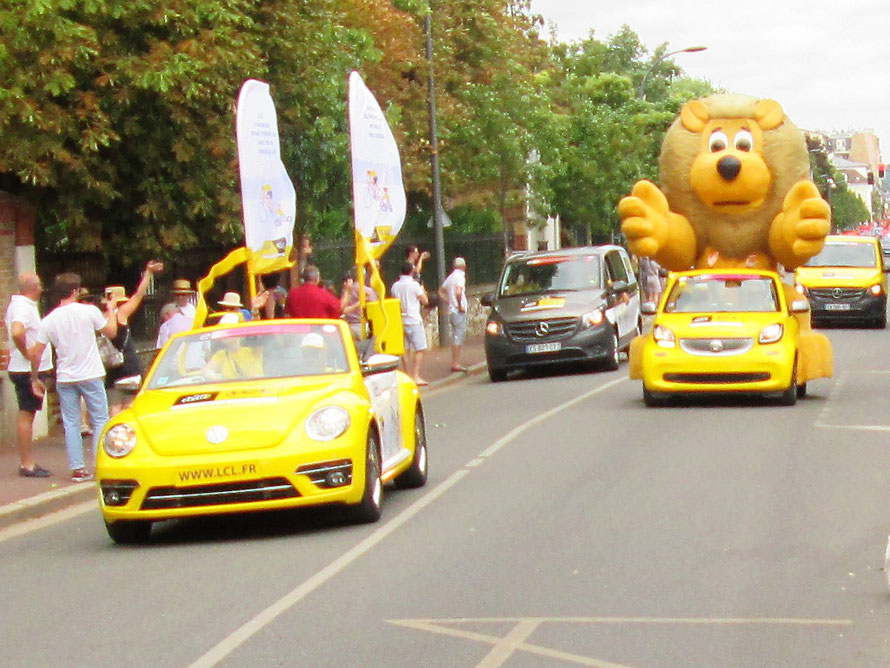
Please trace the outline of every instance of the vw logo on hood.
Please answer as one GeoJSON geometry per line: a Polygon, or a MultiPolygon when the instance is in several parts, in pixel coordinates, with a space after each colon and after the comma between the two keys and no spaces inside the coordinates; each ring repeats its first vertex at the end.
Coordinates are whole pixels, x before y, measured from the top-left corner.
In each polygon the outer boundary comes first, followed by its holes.
{"type": "Polygon", "coordinates": [[[209,428],[206,433],[207,441],[213,444],[219,444],[225,441],[228,437],[229,433],[226,427],[221,425],[217,425],[209,428]]]}
{"type": "Polygon", "coordinates": [[[549,334],[550,328],[549,323],[545,321],[541,321],[536,324],[535,329],[536,336],[543,337],[549,334]]]}

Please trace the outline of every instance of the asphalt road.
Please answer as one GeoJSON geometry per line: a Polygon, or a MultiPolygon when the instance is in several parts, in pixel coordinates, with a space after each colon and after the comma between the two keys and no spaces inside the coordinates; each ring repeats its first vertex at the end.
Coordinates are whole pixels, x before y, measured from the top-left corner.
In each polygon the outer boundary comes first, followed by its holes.
{"type": "Polygon", "coordinates": [[[828,330],[835,352],[835,379],[810,382],[810,395],[791,408],[751,400],[711,401],[654,409],[644,408],[639,385],[626,379],[626,364],[616,373],[526,376],[493,386],[481,377],[425,397],[432,473],[425,489],[389,492],[380,523],[350,527],[332,510],[168,523],[157,528],[150,546],[127,548],[112,545],[93,506],[33,529],[0,532],[0,578],[5,596],[0,611],[1,662],[8,666],[77,665],[162,666],[509,666],[890,666],[890,600],[883,565],[890,510],[890,331],[828,330]]]}

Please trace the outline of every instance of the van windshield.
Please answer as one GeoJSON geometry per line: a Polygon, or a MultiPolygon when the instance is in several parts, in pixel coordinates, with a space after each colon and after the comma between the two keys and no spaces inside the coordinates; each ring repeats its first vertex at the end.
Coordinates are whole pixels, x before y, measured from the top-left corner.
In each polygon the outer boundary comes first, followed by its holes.
{"type": "Polygon", "coordinates": [[[601,268],[599,255],[581,255],[579,256],[553,256],[535,257],[514,261],[507,264],[498,292],[499,296],[511,296],[560,291],[574,291],[601,288],[601,268]]]}
{"type": "Polygon", "coordinates": [[[852,242],[827,242],[820,253],[806,261],[806,266],[815,267],[877,267],[877,256],[874,245],[870,243],[852,242]]]}

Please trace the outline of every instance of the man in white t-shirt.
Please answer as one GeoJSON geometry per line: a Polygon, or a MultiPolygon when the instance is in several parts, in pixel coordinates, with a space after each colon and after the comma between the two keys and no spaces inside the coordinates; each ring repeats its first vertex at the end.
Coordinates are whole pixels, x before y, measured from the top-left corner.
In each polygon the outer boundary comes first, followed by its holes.
{"type": "Polygon", "coordinates": [[[113,300],[108,302],[104,316],[96,306],[77,302],[81,282],[79,274],[65,273],[56,276],[54,289],[61,298],[58,306],[45,316],[40,325],[35,346],[31,350],[32,378],[35,394],[42,396],[44,389],[37,376],[38,361],[46,346],[51,343],[55,349],[57,358],[56,385],[63,422],[68,460],[72,482],[83,482],[93,478],[85,464],[83,454],[83,443],[81,435],[80,398],[84,399],[93,430],[93,458],[99,437],[108,419],[108,402],[104,384],[105,370],[96,343],[96,331],[112,340],[118,332],[113,300]]]}
{"type": "MultiPolygon", "coordinates": [[[[5,315],[5,324],[9,339],[10,359],[8,369],[10,379],[15,389],[19,410],[17,421],[16,441],[20,459],[19,474],[25,477],[47,477],[51,472],[37,464],[31,456],[34,416],[43,407],[43,397],[35,394],[31,385],[31,363],[28,351],[36,342],[40,321],[38,302],[43,290],[40,278],[35,273],[27,272],[17,276],[18,294],[13,295],[5,315]]],[[[44,383],[48,380],[53,367],[51,349],[48,345],[40,357],[37,368],[38,376],[44,383]]]]}
{"type": "Polygon", "coordinates": [[[451,327],[452,339],[451,344],[452,372],[467,372],[466,367],[462,366],[460,361],[462,348],[467,334],[467,309],[468,305],[466,293],[466,263],[463,257],[456,257],[453,262],[453,270],[445,280],[439,289],[438,293],[440,298],[448,303],[449,322],[451,327]]]}
{"type": "Polygon", "coordinates": [[[428,305],[428,298],[423,288],[413,277],[415,266],[411,261],[405,261],[402,266],[399,280],[394,283],[391,289],[392,295],[400,300],[405,342],[405,354],[403,361],[407,373],[411,375],[417,385],[425,385],[429,384],[419,375],[424,352],[428,348],[420,309],[421,305],[428,305]]]}

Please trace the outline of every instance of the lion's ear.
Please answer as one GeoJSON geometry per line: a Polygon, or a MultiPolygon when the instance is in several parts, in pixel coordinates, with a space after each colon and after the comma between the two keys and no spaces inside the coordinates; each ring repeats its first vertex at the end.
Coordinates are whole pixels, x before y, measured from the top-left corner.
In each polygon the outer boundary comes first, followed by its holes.
{"type": "Polygon", "coordinates": [[[770,99],[761,99],[755,103],[754,118],[763,130],[772,130],[782,125],[784,118],[784,111],[781,106],[777,101],[770,99]]]}
{"type": "Polygon", "coordinates": [[[710,117],[707,107],[701,100],[692,100],[685,103],[682,108],[680,114],[682,124],[690,132],[698,133],[703,130],[710,117]]]}

